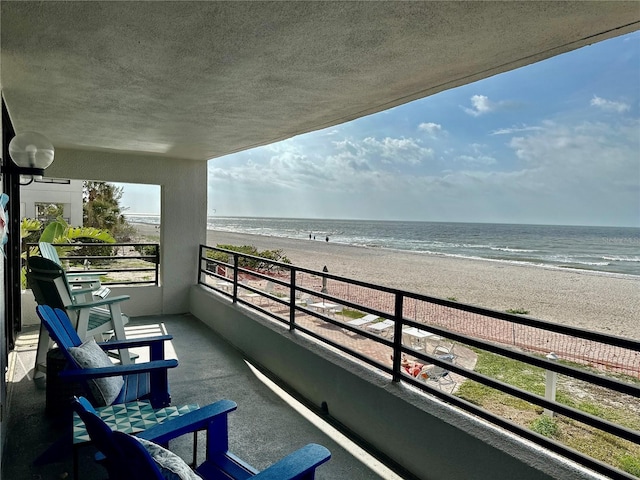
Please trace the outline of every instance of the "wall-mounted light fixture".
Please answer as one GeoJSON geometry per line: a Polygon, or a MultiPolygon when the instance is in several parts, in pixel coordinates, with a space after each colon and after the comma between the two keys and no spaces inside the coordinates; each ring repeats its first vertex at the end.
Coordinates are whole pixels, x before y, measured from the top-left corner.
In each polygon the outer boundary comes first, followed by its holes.
{"type": "Polygon", "coordinates": [[[29,185],[36,178],[41,178],[46,168],[50,166],[54,159],[54,148],[50,141],[44,136],[35,132],[24,132],[15,136],[9,143],[9,155],[17,167],[13,170],[20,175],[20,185],[29,185]],[[22,183],[24,179],[27,183],[22,183]]]}

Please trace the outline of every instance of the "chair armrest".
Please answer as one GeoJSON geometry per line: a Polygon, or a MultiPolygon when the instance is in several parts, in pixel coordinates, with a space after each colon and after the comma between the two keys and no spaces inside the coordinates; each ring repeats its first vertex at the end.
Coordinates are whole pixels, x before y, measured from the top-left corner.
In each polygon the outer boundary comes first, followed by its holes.
{"type": "Polygon", "coordinates": [[[161,335],[163,336],[148,337],[136,339],[113,340],[106,342],[99,342],[98,345],[104,350],[112,350],[126,348],[131,348],[149,346],[158,343],[173,339],[173,335],[161,335]]]}
{"type": "Polygon", "coordinates": [[[107,367],[88,369],[83,369],[63,370],[59,372],[59,377],[66,381],[80,381],[89,380],[95,378],[100,378],[121,375],[126,375],[151,372],[157,370],[165,370],[169,368],[174,368],[178,366],[178,361],[174,359],[158,360],[139,364],[115,365],[111,367],[107,367]]]}
{"type": "MultiPolygon", "coordinates": [[[[286,456],[276,463],[252,477],[254,480],[280,480],[306,478],[305,475],[314,471],[317,467],[330,459],[331,455],[330,451],[323,446],[316,444],[309,444],[286,456]]],[[[313,478],[312,475],[307,478],[313,478]]]]}
{"type": "MultiPolygon", "coordinates": [[[[65,272],[65,273],[68,278],[71,277],[87,278],[96,277],[107,275],[107,272],[92,271],[82,270],[72,271],[74,270],[69,270],[65,272]]],[[[90,281],[95,281],[94,279],[90,281]]]]}
{"type": "Polygon", "coordinates": [[[89,307],[95,307],[99,306],[108,305],[120,302],[131,299],[129,295],[119,295],[121,296],[110,297],[101,300],[97,300],[93,301],[80,303],[67,306],[66,308],[72,310],[76,310],[83,309],[89,307]]]}
{"type": "MultiPolygon", "coordinates": [[[[86,286],[79,288],[74,288],[73,285],[75,284],[82,283],[80,282],[73,282],[72,280],[70,287],[70,291],[73,296],[79,295],[86,294],[93,292],[96,288],[92,288],[91,286],[86,286]]],[[[96,282],[91,282],[94,283],[96,282]]]]}
{"type": "Polygon", "coordinates": [[[230,400],[220,400],[216,402],[198,409],[149,428],[138,434],[137,436],[154,442],[160,444],[165,444],[174,439],[185,434],[205,429],[213,419],[222,415],[226,415],[237,409],[237,404],[230,400]]]}
{"type": "MultiPolygon", "coordinates": [[[[69,284],[73,286],[74,285],[80,285],[87,284],[89,285],[96,284],[96,288],[100,286],[100,282],[98,278],[81,277],[74,275],[67,275],[67,279],[69,284]]],[[[85,288],[90,288],[89,286],[85,288]]]]}

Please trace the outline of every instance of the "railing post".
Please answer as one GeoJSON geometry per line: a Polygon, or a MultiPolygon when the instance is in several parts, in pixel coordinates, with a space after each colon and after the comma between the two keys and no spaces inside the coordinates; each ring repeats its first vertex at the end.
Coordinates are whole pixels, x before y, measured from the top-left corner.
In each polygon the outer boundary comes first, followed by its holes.
{"type": "Polygon", "coordinates": [[[206,270],[206,266],[207,262],[205,257],[206,255],[205,247],[204,245],[200,245],[199,250],[199,257],[198,262],[199,266],[198,273],[198,284],[204,284],[204,275],[203,270],[206,270]]]}
{"type": "MultiPolygon", "coordinates": [[[[551,401],[556,401],[557,377],[557,372],[550,370],[546,370],[545,389],[545,399],[551,401]]],[[[546,356],[547,360],[554,361],[554,362],[558,360],[557,354],[551,352],[546,356]]],[[[545,408],[544,410],[544,414],[550,417],[554,417],[554,412],[550,410],[545,408]]]]}
{"type": "Polygon", "coordinates": [[[401,362],[402,330],[403,306],[404,297],[399,291],[395,295],[394,329],[393,352],[393,381],[398,382],[401,380],[401,362]]]}
{"type": "Polygon", "coordinates": [[[234,254],[233,259],[234,266],[233,279],[233,295],[232,299],[233,303],[237,303],[238,287],[238,274],[239,260],[239,256],[238,254],[234,254]]]}
{"type": "Polygon", "coordinates": [[[290,300],[290,316],[289,320],[290,324],[289,325],[290,330],[294,330],[295,326],[295,303],[296,281],[296,272],[295,268],[290,268],[290,290],[289,294],[290,300]]]}
{"type": "Polygon", "coordinates": [[[159,275],[160,255],[160,245],[156,243],[155,254],[155,286],[159,286],[159,275]]]}

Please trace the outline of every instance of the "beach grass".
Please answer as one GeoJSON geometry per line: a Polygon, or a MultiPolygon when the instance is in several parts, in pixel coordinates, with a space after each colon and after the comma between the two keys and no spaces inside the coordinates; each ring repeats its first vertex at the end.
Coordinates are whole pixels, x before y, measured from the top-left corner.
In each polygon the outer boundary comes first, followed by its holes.
{"type": "MultiPolygon", "coordinates": [[[[456,395],[489,411],[500,415],[568,446],[634,475],[640,476],[640,446],[561,415],[550,417],[542,414],[543,408],[473,381],[467,380],[459,388],[456,395]]],[[[624,401],[623,396],[614,394],[594,385],[584,385],[559,375],[557,394],[556,398],[558,402],[635,430],[640,429],[640,415],[632,400],[624,401]]],[[[494,354],[475,349],[478,356],[475,371],[543,397],[545,389],[545,370],[494,354]]]]}
{"type": "Polygon", "coordinates": [[[338,313],[341,315],[348,318],[355,319],[365,316],[361,311],[344,308],[341,312],[338,313]]]}

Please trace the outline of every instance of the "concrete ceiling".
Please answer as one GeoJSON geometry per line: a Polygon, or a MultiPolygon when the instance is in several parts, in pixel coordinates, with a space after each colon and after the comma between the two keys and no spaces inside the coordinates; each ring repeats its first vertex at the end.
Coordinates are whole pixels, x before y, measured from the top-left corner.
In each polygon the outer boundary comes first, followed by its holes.
{"type": "Polygon", "coordinates": [[[58,147],[88,150],[145,152],[187,159],[206,160],[344,122],[557,55],[640,28],[640,2],[553,2],[533,1],[507,2],[181,2],[56,2],[1,1],[1,88],[16,131],[34,130],[45,135],[58,147]]]}

